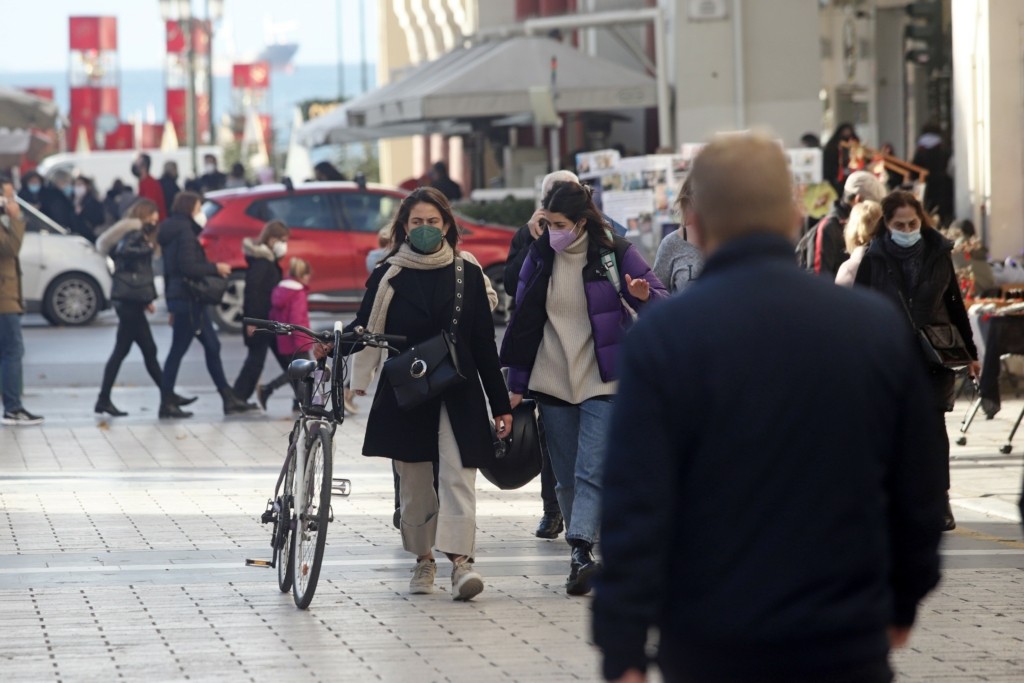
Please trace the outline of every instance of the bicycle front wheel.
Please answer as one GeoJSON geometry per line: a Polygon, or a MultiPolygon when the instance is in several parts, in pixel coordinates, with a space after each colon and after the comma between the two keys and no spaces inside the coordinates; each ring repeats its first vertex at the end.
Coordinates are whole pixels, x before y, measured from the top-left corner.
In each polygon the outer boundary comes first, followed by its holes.
{"type": "Polygon", "coordinates": [[[331,502],[332,460],[331,437],[326,428],[321,426],[309,438],[305,452],[299,456],[305,458],[304,481],[295,484],[303,487],[304,498],[303,509],[294,509],[295,520],[292,547],[293,594],[296,607],[306,609],[313,598],[319,577],[326,540],[327,527],[330,518],[331,502]]]}

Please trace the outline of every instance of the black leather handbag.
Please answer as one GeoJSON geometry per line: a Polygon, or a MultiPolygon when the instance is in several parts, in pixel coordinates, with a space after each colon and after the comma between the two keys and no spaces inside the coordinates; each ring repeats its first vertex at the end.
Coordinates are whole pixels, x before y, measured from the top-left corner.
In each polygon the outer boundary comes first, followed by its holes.
{"type": "Polygon", "coordinates": [[[949,323],[931,324],[918,327],[915,323],[907,302],[899,286],[891,269],[888,273],[895,287],[904,311],[912,325],[916,330],[918,341],[925,359],[931,365],[956,370],[969,366],[973,360],[963,338],[956,326],[949,323]]]}
{"type": "Polygon", "coordinates": [[[383,366],[382,372],[392,387],[398,406],[404,410],[412,409],[441,394],[447,389],[465,380],[460,367],[456,345],[458,326],[464,301],[464,262],[459,256],[455,258],[456,279],[456,293],[453,318],[450,328],[386,361],[383,366]]]}
{"type": "Polygon", "coordinates": [[[203,305],[214,305],[220,303],[228,287],[228,279],[217,275],[209,275],[199,278],[184,278],[185,287],[194,301],[203,305]]]}
{"type": "Polygon", "coordinates": [[[114,273],[112,280],[111,300],[118,302],[126,302],[148,304],[157,298],[155,287],[151,276],[141,272],[119,270],[114,273]]]}

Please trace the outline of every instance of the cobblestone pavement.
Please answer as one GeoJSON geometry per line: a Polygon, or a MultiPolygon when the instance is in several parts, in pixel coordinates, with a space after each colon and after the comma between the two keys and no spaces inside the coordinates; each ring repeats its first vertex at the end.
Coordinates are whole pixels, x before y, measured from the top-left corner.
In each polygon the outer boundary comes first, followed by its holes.
{"type": "MultiPolygon", "coordinates": [[[[98,420],[89,414],[94,390],[38,389],[28,400],[49,418],[43,427],[0,430],[0,677],[7,681],[166,680],[277,680],[486,681],[598,680],[597,656],[588,640],[588,599],[567,599],[563,587],[568,551],[563,541],[542,541],[531,536],[540,508],[538,483],[514,492],[500,492],[479,479],[478,564],[487,590],[470,604],[450,600],[447,562],[439,560],[438,593],[421,597],[406,594],[412,564],[391,525],[392,489],[389,463],[357,456],[364,426],[358,415],[340,430],[334,472],[353,480],[352,497],[335,502],[323,576],[310,610],[302,612],[277,588],[274,572],[242,566],[246,558],[269,558],[268,530],[257,522],[276,475],[290,421],[286,399],[273,399],[269,415],[222,419],[212,391],[200,391],[199,412],[214,417],[177,422],[157,421],[150,389],[118,388],[114,399],[135,414],[115,421],[98,420]]],[[[910,648],[895,655],[894,663],[904,681],[1020,681],[1024,676],[1024,552],[1019,525],[1009,519],[1021,479],[1020,458],[996,453],[1021,403],[1009,400],[997,419],[972,426],[968,447],[954,447],[954,496],[960,528],[946,537],[944,583],[924,604],[910,648]]]]}

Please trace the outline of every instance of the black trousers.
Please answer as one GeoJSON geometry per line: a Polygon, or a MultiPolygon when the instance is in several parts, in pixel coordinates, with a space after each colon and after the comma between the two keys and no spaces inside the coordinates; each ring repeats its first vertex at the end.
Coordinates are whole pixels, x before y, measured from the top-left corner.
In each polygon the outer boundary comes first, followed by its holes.
{"type": "Polygon", "coordinates": [[[118,302],[113,305],[119,318],[114,349],[105,367],[99,399],[109,401],[112,388],[123,361],[130,351],[133,344],[137,344],[142,354],[147,372],[159,388],[161,384],[161,370],[157,357],[157,349],[146,314],[146,303],[118,302]]]}
{"type": "Polygon", "coordinates": [[[560,513],[560,509],[555,490],[556,485],[556,481],[551,464],[547,446],[544,436],[544,425],[539,413],[537,418],[542,458],[541,483],[541,494],[543,505],[543,510],[545,515],[560,513]]]}
{"type": "Polygon", "coordinates": [[[232,389],[238,398],[245,400],[251,397],[259,382],[262,373],[268,350],[272,352],[282,370],[286,371],[290,362],[290,357],[279,352],[275,342],[276,336],[268,334],[258,334],[247,339],[247,346],[248,352],[232,389]]]}
{"type": "Polygon", "coordinates": [[[816,675],[784,674],[764,674],[748,676],[720,676],[704,672],[696,673],[689,671],[672,657],[659,657],[659,667],[666,683],[891,683],[895,677],[887,659],[880,659],[833,672],[816,675]]]}

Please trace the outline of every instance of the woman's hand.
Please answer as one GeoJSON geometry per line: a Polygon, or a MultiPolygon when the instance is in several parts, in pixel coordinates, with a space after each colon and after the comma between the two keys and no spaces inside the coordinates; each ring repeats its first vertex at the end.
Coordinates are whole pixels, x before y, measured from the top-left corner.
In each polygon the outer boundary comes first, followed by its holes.
{"type": "Polygon", "coordinates": [[[638,300],[644,302],[648,300],[650,296],[650,285],[648,281],[642,278],[634,279],[627,273],[625,276],[627,288],[631,295],[638,300]]]}
{"type": "Polygon", "coordinates": [[[510,392],[509,396],[511,407],[513,410],[521,403],[523,399],[523,394],[511,393],[510,392]]]}
{"type": "Polygon", "coordinates": [[[981,370],[981,366],[980,362],[975,360],[970,363],[968,367],[968,373],[970,377],[980,380],[981,370]]]}
{"type": "Polygon", "coordinates": [[[313,345],[313,355],[316,360],[321,360],[329,356],[333,351],[333,343],[327,344],[318,342],[313,345]]]}
{"type": "Polygon", "coordinates": [[[511,414],[507,414],[494,417],[494,425],[497,436],[501,439],[507,438],[511,432],[512,424],[512,418],[511,414]]]}
{"type": "Polygon", "coordinates": [[[364,397],[367,395],[367,391],[360,389],[354,389],[352,391],[355,396],[364,397]]]}
{"type": "Polygon", "coordinates": [[[618,679],[613,683],[645,683],[646,679],[646,675],[638,669],[629,669],[618,679]]]}
{"type": "Polygon", "coordinates": [[[155,304],[151,302],[145,306],[148,313],[154,313],[156,309],[155,304]]]}
{"type": "Polygon", "coordinates": [[[255,325],[246,325],[245,330],[247,337],[253,337],[257,329],[255,325]]]}
{"type": "Polygon", "coordinates": [[[218,262],[216,265],[217,272],[221,277],[225,277],[229,276],[232,270],[230,264],[223,262],[218,262]]]}
{"type": "Polygon", "coordinates": [[[542,221],[546,220],[546,212],[541,208],[535,211],[528,222],[529,231],[533,239],[537,239],[544,233],[544,228],[542,221]]]}
{"type": "Polygon", "coordinates": [[[904,647],[908,644],[911,632],[911,627],[888,626],[888,633],[891,649],[899,649],[904,647]]]}

